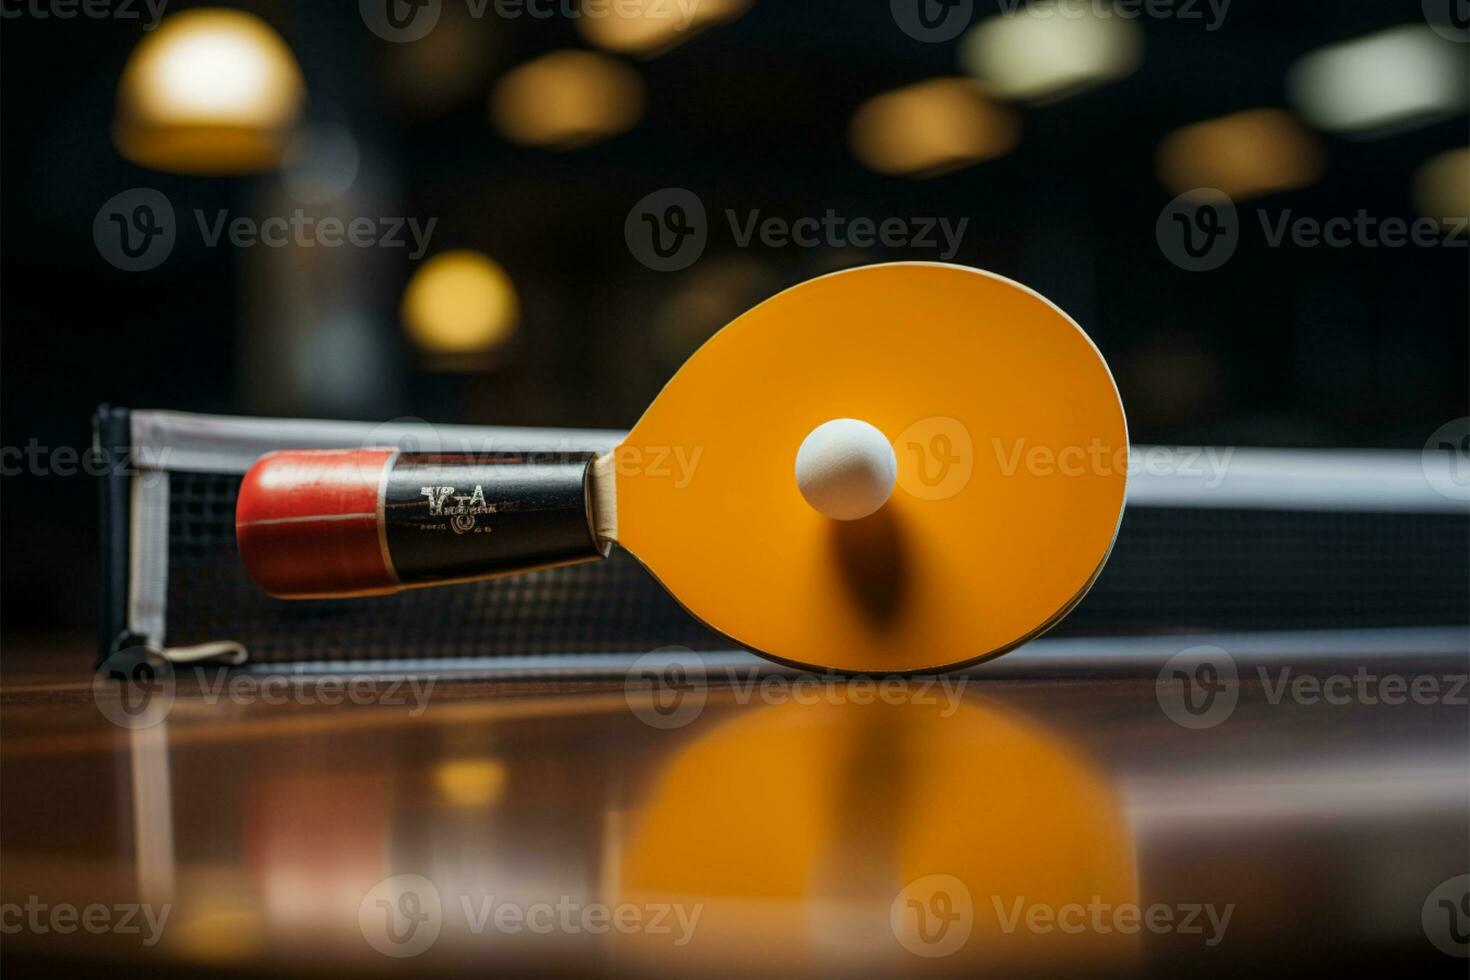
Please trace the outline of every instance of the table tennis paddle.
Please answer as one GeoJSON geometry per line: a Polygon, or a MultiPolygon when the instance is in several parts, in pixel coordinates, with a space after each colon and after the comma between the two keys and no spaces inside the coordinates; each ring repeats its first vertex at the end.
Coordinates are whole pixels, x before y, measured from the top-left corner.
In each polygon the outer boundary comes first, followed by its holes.
{"type": "Polygon", "coordinates": [[[858,267],[804,282],[764,301],[717,332],[679,369],[623,441],[610,453],[415,454],[388,448],[274,453],[261,458],[243,479],[236,510],[237,541],[245,569],[263,590],[282,599],[375,594],[600,558],[615,544],[631,551],[694,616],[756,653],[797,665],[863,672],[933,670],[996,656],[1047,630],[1080,600],[1100,572],[1116,534],[1124,501],[1128,446],[1122,403],[1104,359],[1080,327],[1041,295],[997,275],[954,265],[913,262],[858,267]]]}

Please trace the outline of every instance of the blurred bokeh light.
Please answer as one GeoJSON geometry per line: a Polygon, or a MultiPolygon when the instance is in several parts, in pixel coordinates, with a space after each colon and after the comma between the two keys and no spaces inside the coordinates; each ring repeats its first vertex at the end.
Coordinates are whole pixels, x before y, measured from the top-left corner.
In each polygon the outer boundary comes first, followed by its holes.
{"type": "Polygon", "coordinates": [[[1019,121],[1013,111],[987,97],[979,84],[969,79],[953,77],[921,82],[874,97],[858,107],[851,121],[850,138],[854,154],[868,167],[880,173],[930,177],[1003,155],[1015,147],[1019,134],[1019,121]]]}
{"type": "Polygon", "coordinates": [[[385,44],[381,53],[384,60],[383,84],[394,106],[408,116],[443,112],[482,99],[489,80],[497,64],[504,59],[505,31],[495,29],[504,25],[500,19],[474,16],[468,4],[445,3],[433,29],[417,41],[385,44]]]}
{"type": "Polygon", "coordinates": [[[1168,135],[1159,146],[1158,166],[1161,183],[1175,195],[1199,188],[1215,188],[1238,201],[1278,191],[1305,187],[1317,181],[1324,168],[1323,154],[1315,139],[1287,111],[1273,107],[1247,110],[1186,126],[1168,135]]]}
{"type": "Polygon", "coordinates": [[[1105,15],[1095,8],[1051,3],[1031,3],[1008,13],[986,19],[970,30],[961,41],[960,60],[964,69],[985,83],[996,97],[1036,102],[1054,100],[1132,74],[1142,59],[1143,37],[1137,24],[1114,13],[1105,15]]]}
{"type": "Polygon", "coordinates": [[[194,9],[171,15],[140,41],[124,68],[119,85],[114,137],[119,152],[135,163],[160,170],[204,174],[250,173],[275,168],[300,115],[305,95],[302,74],[290,49],[271,27],[253,14],[227,9],[194,9]]]}
{"type": "Polygon", "coordinates": [[[1462,235],[1470,218],[1470,146],[1439,153],[1427,161],[1416,172],[1413,183],[1414,199],[1421,213],[1451,226],[1457,225],[1462,235]]]}
{"type": "Polygon", "coordinates": [[[288,144],[283,157],[283,180],[293,199],[305,204],[326,204],[338,198],[356,181],[360,164],[360,152],[357,142],[348,128],[337,123],[302,127],[288,144]]]}
{"type": "Polygon", "coordinates": [[[456,355],[483,354],[501,345],[514,331],[519,315],[519,300],[512,280],[502,266],[487,256],[471,250],[456,250],[439,254],[424,262],[415,273],[404,293],[402,311],[405,327],[411,339],[424,351],[431,354],[456,355]]]}
{"type": "Polygon", "coordinates": [[[565,50],[554,52],[511,70],[500,80],[491,96],[491,115],[498,129],[511,141],[527,145],[561,149],[581,147],[631,129],[643,115],[645,99],[644,85],[635,70],[611,57],[587,51],[565,50]]]}
{"type": "Polygon", "coordinates": [[[1470,88],[1467,84],[1465,50],[1435,33],[1427,25],[1401,26],[1319,49],[1302,57],[1288,70],[1287,87],[1291,100],[1308,120],[1322,129],[1333,132],[1379,135],[1444,117],[1462,110],[1470,99],[1470,88]]]}
{"type": "Polygon", "coordinates": [[[491,757],[447,760],[438,764],[433,773],[434,784],[441,798],[452,806],[468,808],[483,808],[495,804],[503,795],[507,781],[507,768],[502,760],[491,757]]]}
{"type": "Polygon", "coordinates": [[[687,40],[704,28],[736,18],[750,7],[750,0],[700,0],[694,3],[679,3],[668,0],[622,0],[610,5],[604,0],[583,0],[577,26],[584,39],[594,45],[613,52],[647,57],[663,52],[687,40]]]}

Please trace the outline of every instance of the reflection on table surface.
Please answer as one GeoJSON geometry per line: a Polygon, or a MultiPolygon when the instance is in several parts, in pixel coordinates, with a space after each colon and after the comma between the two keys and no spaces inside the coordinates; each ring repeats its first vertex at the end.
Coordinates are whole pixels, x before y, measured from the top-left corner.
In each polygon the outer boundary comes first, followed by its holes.
{"type": "Polygon", "coordinates": [[[1166,710],[1168,676],[895,679],[861,682],[782,675],[718,677],[670,689],[636,680],[484,680],[304,679],[274,682],[180,669],[167,717],[144,728],[112,724],[77,675],[8,679],[3,694],[3,924],[10,963],[67,972],[80,960],[124,973],[211,969],[226,973],[528,970],[627,974],[1084,975],[1231,974],[1260,963],[1276,973],[1395,967],[1462,976],[1470,920],[1469,761],[1463,655],[1319,661],[1286,675],[1241,669],[1237,700],[1224,718],[1166,710]],[[1299,677],[1343,677],[1313,698],[1299,677]],[[1404,677],[1405,697],[1384,697],[1384,677],[1404,677]]]}

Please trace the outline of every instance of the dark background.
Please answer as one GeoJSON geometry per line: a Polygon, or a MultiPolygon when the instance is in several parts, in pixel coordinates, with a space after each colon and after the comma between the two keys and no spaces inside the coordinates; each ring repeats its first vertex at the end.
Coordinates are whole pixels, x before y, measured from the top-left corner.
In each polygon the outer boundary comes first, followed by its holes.
{"type": "MultiPolygon", "coordinates": [[[[795,218],[807,215],[969,217],[959,261],[1011,276],[1049,296],[1084,325],[1115,369],[1135,442],[1419,449],[1439,425],[1467,413],[1467,250],[1463,248],[1266,248],[1256,210],[1312,216],[1416,217],[1409,183],[1424,159],[1467,142],[1465,117],[1367,141],[1321,135],[1327,170],[1315,186],[1244,203],[1240,249],[1224,268],[1206,275],[1178,270],[1158,250],[1154,221],[1173,195],[1159,184],[1153,160],[1160,139],[1179,126],[1243,108],[1285,105],[1284,76],[1292,61],[1317,46],[1423,18],[1418,3],[1235,0],[1217,32],[1196,21],[1143,19],[1144,62],[1131,77],[1049,106],[1021,108],[1021,142],[1010,155],[928,180],[876,175],[853,158],[846,135],[851,112],[872,94],[958,70],[954,44],[921,44],[896,28],[887,2],[825,3],[769,0],[651,60],[629,60],[648,86],[647,114],[630,133],[564,153],[512,146],[486,121],[485,94],[503,71],[550,49],[588,46],[565,18],[472,21],[459,26],[478,57],[436,96],[414,88],[410,55],[367,31],[353,2],[247,3],[287,39],[306,77],[309,120],[347,124],[359,142],[378,214],[438,218],[430,252],[473,247],[497,258],[514,278],[522,308],[519,333],[493,364],[472,372],[439,370],[416,355],[398,327],[397,300],[413,268],[405,250],[376,252],[368,276],[329,287],[348,297],[377,358],[346,386],[283,385],[260,355],[259,303],[277,287],[279,258],[203,246],[184,226],[191,208],[251,213],[272,178],[200,178],[158,173],[124,161],[110,139],[118,76],[142,31],[139,21],[7,19],[0,23],[0,444],[86,448],[97,403],[210,412],[626,428],[684,356],[723,321],[776,290],[824,271],[878,260],[939,258],[938,250],[736,248],[724,223],[724,208],[795,218]],[[623,220],[636,200],[667,185],[695,190],[711,213],[710,248],[685,272],[650,272],[624,246],[623,220]],[[163,190],[180,214],[180,244],[161,267],[126,274],[103,261],[92,241],[92,221],[103,201],[133,186],[163,190]]],[[[96,607],[96,487],[90,477],[21,473],[0,482],[4,631],[92,628],[96,607]]]]}

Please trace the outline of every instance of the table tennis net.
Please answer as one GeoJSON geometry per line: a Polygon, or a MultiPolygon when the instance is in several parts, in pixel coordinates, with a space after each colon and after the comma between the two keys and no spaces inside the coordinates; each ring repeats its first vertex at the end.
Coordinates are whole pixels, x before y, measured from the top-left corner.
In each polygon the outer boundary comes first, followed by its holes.
{"type": "MultiPolygon", "coordinates": [[[[242,419],[108,408],[98,412],[98,445],[115,460],[103,486],[103,655],[129,644],[161,649],[236,644],[255,662],[316,662],[639,653],[674,644],[697,650],[730,649],[733,644],[693,619],[634,558],[619,551],[602,561],[387,596],[341,600],[275,600],[256,590],[239,563],[234,534],[234,504],[242,475],[256,456],[277,448],[352,448],[374,444],[454,450],[602,450],[616,443],[619,433],[426,425],[412,421],[384,424],[242,419]]],[[[1360,477],[1378,484],[1303,496],[1303,466],[1324,458],[1300,455],[1271,481],[1191,487],[1185,474],[1132,474],[1130,500],[1111,558],[1092,590],[1053,633],[1063,635],[1209,634],[1246,631],[1455,625],[1468,621],[1465,584],[1470,578],[1470,516],[1417,489],[1407,477],[1419,454],[1401,452],[1378,460],[1396,474],[1360,477]]]]}

